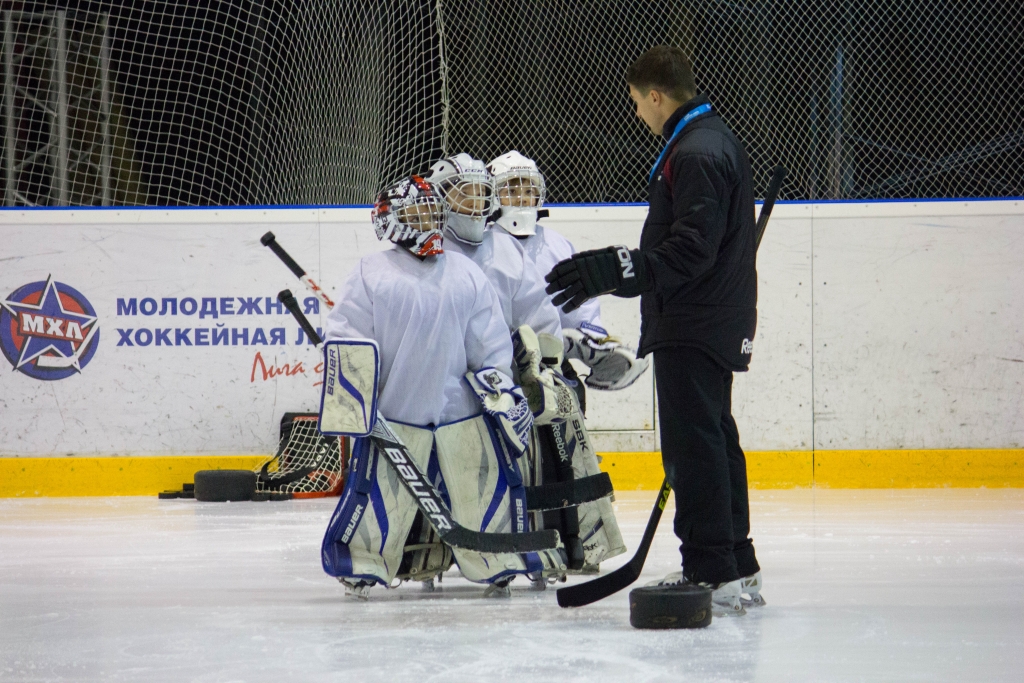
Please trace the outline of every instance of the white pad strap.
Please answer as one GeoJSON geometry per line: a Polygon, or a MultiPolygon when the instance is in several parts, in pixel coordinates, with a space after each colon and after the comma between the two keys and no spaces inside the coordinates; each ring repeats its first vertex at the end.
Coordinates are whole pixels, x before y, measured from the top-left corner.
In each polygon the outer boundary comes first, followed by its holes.
{"type": "Polygon", "coordinates": [[[378,346],[375,341],[364,339],[340,339],[328,341],[324,346],[324,365],[319,424],[320,431],[326,435],[363,437],[370,434],[376,421],[378,387],[380,363],[378,346]]]}
{"type": "Polygon", "coordinates": [[[517,457],[521,456],[529,445],[530,433],[533,423],[533,417],[526,397],[520,387],[516,386],[505,374],[494,368],[485,368],[475,372],[469,371],[464,377],[467,383],[481,401],[484,411],[492,417],[500,429],[503,439],[517,457]]]}

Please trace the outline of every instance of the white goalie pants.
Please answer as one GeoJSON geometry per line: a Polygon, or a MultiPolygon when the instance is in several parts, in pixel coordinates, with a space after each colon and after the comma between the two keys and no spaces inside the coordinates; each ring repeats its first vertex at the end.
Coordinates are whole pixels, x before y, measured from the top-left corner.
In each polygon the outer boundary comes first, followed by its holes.
{"type": "MultiPolygon", "coordinates": [[[[528,525],[522,477],[515,459],[507,458],[504,444],[482,415],[432,429],[392,422],[388,423],[407,448],[414,461],[446,499],[456,522],[470,530],[502,533],[526,531],[528,525]]],[[[345,488],[326,532],[322,548],[323,569],[332,576],[371,580],[390,585],[399,573],[408,539],[419,510],[413,496],[405,489],[394,470],[369,439],[357,439],[345,488]]],[[[564,564],[558,552],[490,554],[463,549],[452,549],[462,575],[471,581],[489,583],[510,575],[537,572],[564,564]]],[[[435,564],[439,572],[448,567],[435,564]]]]}

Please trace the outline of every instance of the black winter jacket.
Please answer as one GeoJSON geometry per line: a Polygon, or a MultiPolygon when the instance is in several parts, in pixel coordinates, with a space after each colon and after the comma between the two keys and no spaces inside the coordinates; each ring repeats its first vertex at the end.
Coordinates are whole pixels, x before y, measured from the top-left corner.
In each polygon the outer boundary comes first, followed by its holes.
{"type": "MultiPolygon", "coordinates": [[[[686,125],[649,182],[649,212],[641,236],[640,251],[653,287],[641,295],[641,334],[639,356],[664,347],[685,346],[701,349],[729,370],[745,371],[750,363],[756,323],[757,277],[755,267],[755,226],[752,172],[745,148],[713,110],[695,118],[686,125]]],[[[667,139],[685,114],[709,100],[701,95],[682,105],[664,125],[664,134],[667,139]]]]}

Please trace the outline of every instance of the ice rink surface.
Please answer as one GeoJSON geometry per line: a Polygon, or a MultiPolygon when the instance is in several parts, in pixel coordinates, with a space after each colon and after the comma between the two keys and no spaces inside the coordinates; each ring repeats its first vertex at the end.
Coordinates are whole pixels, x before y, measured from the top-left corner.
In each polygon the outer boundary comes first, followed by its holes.
{"type": "MultiPolygon", "coordinates": [[[[0,500],[0,681],[345,681],[350,682],[627,681],[1024,681],[1024,490],[929,490],[901,491],[790,490],[752,492],[753,533],[764,572],[767,606],[697,631],[637,631],[628,625],[627,590],[593,606],[570,610],[557,608],[554,591],[533,592],[517,581],[511,599],[483,599],[482,588],[448,575],[439,590],[427,595],[414,584],[390,591],[375,588],[369,603],[352,602],[319,567],[320,538],[336,500],[217,504],[144,498],[0,500]]],[[[654,492],[618,494],[617,511],[630,552],[605,564],[607,570],[631,556],[649,513],[654,492]]],[[[666,514],[641,581],[678,569],[676,542],[666,514]]]]}

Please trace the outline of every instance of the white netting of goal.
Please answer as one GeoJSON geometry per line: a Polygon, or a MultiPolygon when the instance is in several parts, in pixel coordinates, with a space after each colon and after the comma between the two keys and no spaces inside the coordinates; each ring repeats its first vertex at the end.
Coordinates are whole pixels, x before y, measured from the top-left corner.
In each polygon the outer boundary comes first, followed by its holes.
{"type": "Polygon", "coordinates": [[[465,150],[485,160],[515,147],[538,160],[547,178],[551,203],[634,202],[645,200],[644,177],[660,146],[633,116],[622,77],[629,63],[652,44],[676,44],[692,55],[699,85],[749,149],[760,193],[777,162],[790,168],[783,199],[1024,196],[1024,30],[1024,4],[984,0],[958,4],[932,0],[751,0],[725,3],[719,0],[391,0],[210,2],[88,3],[89,11],[64,9],[64,3],[22,2],[3,4],[3,162],[6,205],[126,205],[367,204],[381,186],[445,155],[465,150]]]}
{"type": "Polygon", "coordinates": [[[280,494],[289,494],[294,498],[310,498],[340,495],[344,485],[345,467],[347,463],[346,443],[344,439],[321,434],[318,428],[318,419],[316,415],[289,415],[283,419],[281,437],[278,449],[274,456],[257,468],[257,491],[280,494]]]}

